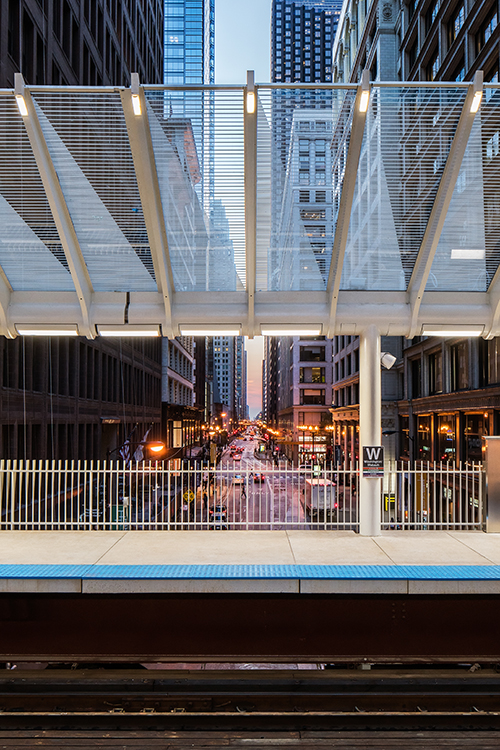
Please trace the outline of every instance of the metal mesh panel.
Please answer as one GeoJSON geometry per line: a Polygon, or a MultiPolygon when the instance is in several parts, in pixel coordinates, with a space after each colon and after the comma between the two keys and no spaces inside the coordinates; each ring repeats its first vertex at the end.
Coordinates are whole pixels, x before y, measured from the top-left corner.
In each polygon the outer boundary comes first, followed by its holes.
{"type": "Polygon", "coordinates": [[[279,89],[267,90],[260,88],[259,128],[258,189],[258,249],[257,268],[259,289],[266,283],[269,290],[325,290],[329,271],[334,236],[336,201],[340,192],[335,193],[335,182],[332,171],[337,155],[331,148],[333,134],[345,133],[345,125],[351,114],[355,91],[330,89],[279,89]],[[266,237],[265,228],[270,223],[269,255],[267,269],[264,262],[266,237]],[[266,190],[271,196],[266,203],[266,190]],[[262,149],[268,150],[264,157],[262,149]]]}
{"type": "Polygon", "coordinates": [[[465,98],[466,90],[454,88],[374,88],[371,94],[357,178],[341,285],[342,289],[403,290],[407,287],[424,234],[465,98]]]}
{"type": "Polygon", "coordinates": [[[231,291],[241,287],[245,277],[243,90],[171,91],[148,91],[146,93],[149,120],[163,210],[165,218],[174,281],[176,290],[200,290],[231,291]]]}
{"type": "Polygon", "coordinates": [[[49,205],[46,197],[26,131],[13,96],[1,96],[0,101],[0,223],[2,230],[0,236],[0,263],[14,291],[73,291],[74,287],[49,205]]]}
{"type": "Polygon", "coordinates": [[[43,132],[58,175],[93,286],[96,291],[156,291],[153,267],[122,107],[119,93],[106,92],[72,93],[44,92],[35,94],[34,98],[43,132]]]}

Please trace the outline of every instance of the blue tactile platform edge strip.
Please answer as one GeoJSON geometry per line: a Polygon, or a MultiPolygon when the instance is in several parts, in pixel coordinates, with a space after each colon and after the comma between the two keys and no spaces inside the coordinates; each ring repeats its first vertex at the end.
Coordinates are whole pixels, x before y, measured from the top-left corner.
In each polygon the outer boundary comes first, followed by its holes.
{"type": "Polygon", "coordinates": [[[365,580],[500,580],[500,566],[494,565],[475,566],[471,565],[332,565],[61,565],[1,564],[0,569],[0,579],[119,579],[194,580],[219,579],[233,580],[242,579],[280,579],[365,580]]]}

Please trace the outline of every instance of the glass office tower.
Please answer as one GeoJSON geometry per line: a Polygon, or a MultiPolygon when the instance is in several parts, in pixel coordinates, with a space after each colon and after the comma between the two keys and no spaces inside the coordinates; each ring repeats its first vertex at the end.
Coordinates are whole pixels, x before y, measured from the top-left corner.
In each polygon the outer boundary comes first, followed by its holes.
{"type": "Polygon", "coordinates": [[[164,84],[214,84],[215,56],[215,0],[165,0],[165,35],[164,84]]]}

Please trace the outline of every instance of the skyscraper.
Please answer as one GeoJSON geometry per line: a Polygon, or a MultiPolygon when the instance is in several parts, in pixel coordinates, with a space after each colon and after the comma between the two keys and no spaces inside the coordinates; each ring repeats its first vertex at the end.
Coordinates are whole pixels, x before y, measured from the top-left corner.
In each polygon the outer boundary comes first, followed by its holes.
{"type": "MultiPolygon", "coordinates": [[[[272,167],[272,217],[270,262],[268,273],[272,288],[286,290],[303,288],[322,290],[328,273],[327,261],[333,235],[332,216],[332,196],[328,149],[331,134],[335,93],[330,90],[318,88],[302,89],[273,90],[272,113],[273,160],[272,167]]],[[[280,340],[272,338],[266,342],[265,420],[285,429],[293,439],[288,441],[287,451],[295,460],[300,453],[312,452],[305,434],[297,429],[307,424],[318,430],[329,420],[328,407],[331,402],[331,341],[317,345],[314,339],[307,341],[294,338],[280,340]],[[299,451],[290,446],[299,443],[299,451]]],[[[327,83],[332,80],[331,58],[332,47],[342,3],[337,0],[273,0],[271,30],[271,78],[274,83],[292,83],[300,84],[327,83]]],[[[315,446],[316,453],[326,445],[317,436],[315,446]]]]}
{"type": "Polygon", "coordinates": [[[328,82],[332,80],[332,48],[342,4],[341,0],[274,0],[272,7],[271,32],[271,81],[276,82],[328,82]]]}
{"type": "Polygon", "coordinates": [[[215,56],[215,0],[165,0],[165,27],[164,84],[214,84],[215,56]]]}
{"type": "MultiPolygon", "coordinates": [[[[19,337],[13,340],[0,338],[0,457],[15,459],[94,459],[117,456],[117,448],[134,429],[132,440],[140,440],[153,423],[159,424],[161,413],[161,340],[120,340],[55,337],[45,338],[19,337]]],[[[15,73],[20,72],[28,85],[129,86],[131,72],[138,72],[142,83],[161,83],[163,64],[163,6],[158,0],[101,2],[77,0],[7,0],[0,4],[0,88],[13,88],[15,73]]],[[[15,174],[9,198],[10,207],[28,230],[50,249],[58,245],[59,239],[45,194],[40,193],[38,202],[20,199],[15,174]]],[[[102,181],[89,178],[102,200],[110,219],[120,225],[123,209],[119,200],[110,200],[102,181]]],[[[134,208],[133,231],[126,236],[131,248],[144,245],[142,208],[134,208]]],[[[86,128],[85,99],[88,94],[81,93],[75,100],[74,116],[86,128]]],[[[0,127],[0,141],[5,149],[13,135],[12,124],[5,118],[0,127]]],[[[79,153],[72,143],[72,156],[85,174],[88,168],[87,154],[79,153]]],[[[30,147],[23,130],[18,130],[18,145],[29,162],[30,147]]],[[[100,173],[112,178],[112,168],[105,156],[100,173]]],[[[114,111],[113,125],[121,127],[120,114],[114,111]]],[[[113,158],[122,158],[124,154],[114,151],[113,158]]]]}

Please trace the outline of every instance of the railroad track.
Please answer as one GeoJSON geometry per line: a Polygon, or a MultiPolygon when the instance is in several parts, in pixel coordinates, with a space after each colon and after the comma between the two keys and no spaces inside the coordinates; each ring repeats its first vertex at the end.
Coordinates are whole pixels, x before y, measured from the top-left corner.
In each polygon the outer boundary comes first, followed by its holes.
{"type": "Polygon", "coordinates": [[[227,672],[206,671],[86,670],[5,671],[0,677],[0,730],[42,728],[157,730],[200,730],[204,729],[240,731],[259,730],[380,729],[433,729],[450,728],[463,730],[500,728],[500,674],[493,670],[482,670],[473,673],[459,670],[406,670],[358,670],[227,672]]]}

